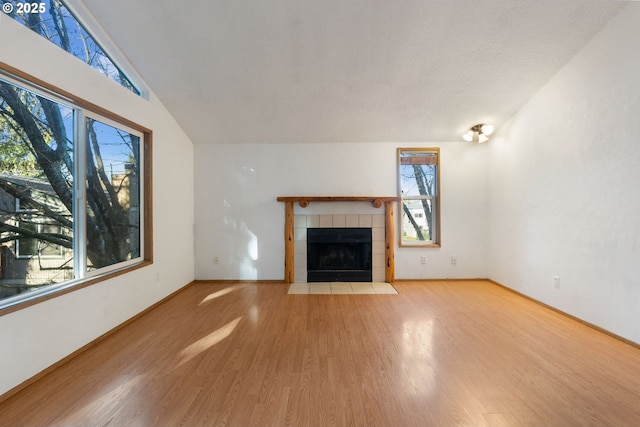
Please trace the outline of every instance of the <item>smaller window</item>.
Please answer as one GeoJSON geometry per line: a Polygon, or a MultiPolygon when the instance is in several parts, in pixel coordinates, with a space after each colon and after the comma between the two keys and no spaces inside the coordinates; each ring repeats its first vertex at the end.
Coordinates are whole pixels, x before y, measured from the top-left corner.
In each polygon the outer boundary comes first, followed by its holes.
{"type": "Polygon", "coordinates": [[[439,190],[439,148],[410,149],[398,148],[398,160],[400,204],[400,246],[429,246],[436,247],[440,246],[439,190]]]}
{"type": "Polygon", "coordinates": [[[94,38],[61,0],[50,0],[46,2],[32,2],[21,0],[1,0],[4,13],[8,15],[23,25],[42,36],[101,73],[137,95],[141,95],[141,91],[133,84],[131,80],[103,49],[94,38]]]}
{"type": "MultiPolygon", "coordinates": [[[[44,258],[64,258],[64,248],[61,246],[43,239],[32,237],[23,237],[16,240],[16,254],[18,258],[29,258],[33,257],[44,258]]],[[[34,236],[38,236],[44,238],[49,238],[62,235],[63,231],[61,227],[53,224],[44,224],[29,222],[22,222],[18,226],[23,230],[32,232],[34,236]]]]}
{"type": "Polygon", "coordinates": [[[36,211],[38,210],[31,206],[26,202],[22,202],[19,198],[15,198],[15,212],[18,213],[31,213],[38,212],[36,211]]]}

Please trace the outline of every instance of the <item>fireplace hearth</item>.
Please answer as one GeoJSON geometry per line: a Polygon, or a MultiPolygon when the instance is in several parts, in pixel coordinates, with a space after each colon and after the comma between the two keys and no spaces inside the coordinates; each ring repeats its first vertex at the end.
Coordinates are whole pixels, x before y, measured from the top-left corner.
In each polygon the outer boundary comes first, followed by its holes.
{"type": "Polygon", "coordinates": [[[371,228],[307,228],[307,282],[329,282],[333,281],[354,282],[372,282],[372,232],[371,228]]]}

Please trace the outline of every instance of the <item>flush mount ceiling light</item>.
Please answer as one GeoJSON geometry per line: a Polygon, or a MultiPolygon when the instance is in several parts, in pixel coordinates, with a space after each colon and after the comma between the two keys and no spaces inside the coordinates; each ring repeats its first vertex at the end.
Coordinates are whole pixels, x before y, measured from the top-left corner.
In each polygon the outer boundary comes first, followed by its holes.
{"type": "Polygon", "coordinates": [[[494,126],[487,124],[478,124],[473,126],[465,133],[462,136],[465,141],[472,142],[482,143],[487,141],[494,130],[494,126]]]}

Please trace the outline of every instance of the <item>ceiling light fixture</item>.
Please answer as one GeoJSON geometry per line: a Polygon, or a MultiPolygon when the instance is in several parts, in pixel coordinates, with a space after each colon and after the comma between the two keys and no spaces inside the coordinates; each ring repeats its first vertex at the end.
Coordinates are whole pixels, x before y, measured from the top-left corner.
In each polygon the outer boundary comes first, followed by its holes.
{"type": "Polygon", "coordinates": [[[478,124],[473,126],[465,133],[462,136],[465,141],[472,142],[482,143],[487,142],[494,130],[494,126],[487,124],[478,124]]]}

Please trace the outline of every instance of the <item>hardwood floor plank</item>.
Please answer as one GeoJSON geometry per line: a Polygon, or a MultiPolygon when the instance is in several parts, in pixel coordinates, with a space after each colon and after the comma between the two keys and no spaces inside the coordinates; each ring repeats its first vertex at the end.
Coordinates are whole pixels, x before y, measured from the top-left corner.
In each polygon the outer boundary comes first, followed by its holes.
{"type": "Polygon", "coordinates": [[[453,426],[640,426],[640,350],[486,281],[396,282],[399,295],[287,295],[286,284],[198,282],[0,404],[0,426],[38,425],[147,426],[453,426]]]}

